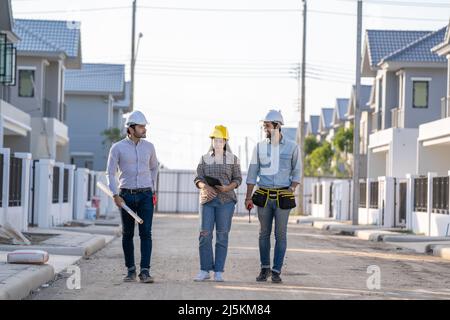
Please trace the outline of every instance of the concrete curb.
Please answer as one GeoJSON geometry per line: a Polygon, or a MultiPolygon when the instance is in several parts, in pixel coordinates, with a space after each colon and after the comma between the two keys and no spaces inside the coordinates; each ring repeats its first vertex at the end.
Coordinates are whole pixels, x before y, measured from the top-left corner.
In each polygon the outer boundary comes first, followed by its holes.
{"type": "Polygon", "coordinates": [[[42,250],[46,251],[50,254],[62,255],[81,256],[86,257],[91,255],[97,251],[105,247],[106,243],[105,237],[99,235],[88,240],[80,245],[74,246],[65,246],[43,245],[20,246],[18,245],[0,245],[0,251],[10,251],[27,249],[32,250],[42,250]]]}
{"type": "Polygon", "coordinates": [[[85,243],[85,250],[83,256],[86,257],[90,256],[93,254],[106,246],[106,241],[104,237],[97,237],[90,240],[85,243]]]}
{"type": "Polygon", "coordinates": [[[383,241],[384,236],[389,235],[398,235],[398,233],[390,231],[384,230],[370,230],[365,229],[367,230],[358,230],[354,231],[354,236],[362,240],[377,242],[383,241]]]}
{"type": "Polygon", "coordinates": [[[383,241],[386,242],[432,242],[449,241],[450,243],[450,237],[429,237],[425,236],[409,235],[389,235],[383,237],[383,241]]]}
{"type": "Polygon", "coordinates": [[[313,225],[315,221],[329,222],[336,221],[328,218],[306,217],[302,217],[304,218],[300,218],[296,219],[296,224],[304,224],[313,225]]]}
{"type": "Polygon", "coordinates": [[[54,279],[55,275],[53,267],[49,265],[44,265],[40,266],[31,266],[28,268],[17,273],[0,283],[0,300],[18,300],[22,299],[26,297],[34,290],[38,288],[42,285],[54,279]]]}
{"type": "Polygon", "coordinates": [[[327,230],[331,230],[332,226],[345,226],[345,224],[341,222],[335,221],[314,221],[313,223],[313,227],[317,229],[327,230]]]}

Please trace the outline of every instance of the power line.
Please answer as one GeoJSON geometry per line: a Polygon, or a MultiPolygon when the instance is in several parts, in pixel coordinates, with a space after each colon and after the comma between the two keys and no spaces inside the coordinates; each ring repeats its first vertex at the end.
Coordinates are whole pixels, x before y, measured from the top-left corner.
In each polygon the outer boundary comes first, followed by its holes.
{"type": "MultiPolygon", "coordinates": [[[[379,4],[383,5],[394,6],[425,7],[432,7],[436,8],[445,7],[450,7],[450,4],[446,3],[434,2],[427,2],[429,1],[421,2],[403,1],[381,0],[365,0],[364,3],[367,4],[379,4]]],[[[338,0],[336,1],[347,2],[355,2],[358,0],[338,0]]]]}
{"type": "MultiPolygon", "coordinates": [[[[138,8],[154,10],[176,11],[191,12],[212,12],[235,13],[301,13],[302,9],[288,8],[284,8],[278,9],[274,8],[262,9],[237,9],[215,8],[199,8],[177,7],[151,6],[138,6],[138,8]]],[[[131,9],[131,6],[122,6],[120,7],[85,8],[73,10],[62,10],[40,11],[14,12],[17,14],[26,14],[30,15],[47,14],[70,13],[92,12],[116,10],[131,9]]],[[[424,21],[447,22],[447,19],[419,17],[382,16],[380,15],[364,15],[365,18],[400,20],[417,21],[424,21]]],[[[311,13],[324,14],[343,16],[356,17],[355,14],[347,12],[337,12],[321,10],[310,10],[311,13]]],[[[416,2],[412,3],[413,4],[422,7],[429,7],[427,2],[423,4],[416,2]]],[[[379,2],[385,4],[392,4],[388,1],[380,1],[379,2]]],[[[441,7],[450,7],[450,5],[440,4],[441,7]]],[[[347,2],[353,0],[337,0],[347,2]]],[[[434,7],[440,7],[436,3],[434,7]]],[[[376,3],[374,0],[370,2],[376,3]]]]}
{"type": "Polygon", "coordinates": [[[73,10],[61,10],[41,11],[20,12],[14,12],[14,14],[27,14],[31,15],[36,14],[45,14],[66,13],[71,13],[86,12],[90,12],[107,11],[116,10],[131,9],[131,6],[123,6],[119,7],[112,7],[92,8],[84,8],[73,10]]]}

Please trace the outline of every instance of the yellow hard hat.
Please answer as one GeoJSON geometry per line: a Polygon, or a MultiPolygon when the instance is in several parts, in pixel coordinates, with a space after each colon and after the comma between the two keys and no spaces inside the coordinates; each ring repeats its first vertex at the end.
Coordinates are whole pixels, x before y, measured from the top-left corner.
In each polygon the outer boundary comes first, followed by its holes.
{"type": "Polygon", "coordinates": [[[221,125],[217,125],[213,130],[213,131],[210,136],[210,138],[221,138],[227,140],[229,139],[228,131],[226,127],[221,125]]]}

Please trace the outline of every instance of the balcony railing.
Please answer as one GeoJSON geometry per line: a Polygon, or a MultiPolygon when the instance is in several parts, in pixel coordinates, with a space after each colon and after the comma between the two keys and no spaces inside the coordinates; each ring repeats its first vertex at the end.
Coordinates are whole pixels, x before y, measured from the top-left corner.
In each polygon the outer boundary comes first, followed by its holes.
{"type": "Polygon", "coordinates": [[[403,128],[404,126],[404,110],[399,108],[395,108],[391,110],[392,122],[392,124],[391,122],[393,128],[403,128]]]}
{"type": "Polygon", "coordinates": [[[441,100],[441,118],[445,118],[450,117],[450,97],[442,97],[441,100]]]}
{"type": "Polygon", "coordinates": [[[379,111],[375,111],[370,114],[371,119],[371,131],[374,132],[381,130],[381,112],[379,111]]]}

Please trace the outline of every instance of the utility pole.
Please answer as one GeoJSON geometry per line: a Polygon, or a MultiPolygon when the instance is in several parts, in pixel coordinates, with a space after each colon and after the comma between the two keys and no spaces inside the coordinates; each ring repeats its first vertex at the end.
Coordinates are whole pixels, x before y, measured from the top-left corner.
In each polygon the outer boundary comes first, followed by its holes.
{"type": "Polygon", "coordinates": [[[130,65],[131,73],[130,94],[130,108],[132,112],[134,109],[134,96],[135,74],[135,61],[136,57],[135,52],[136,20],[136,16],[137,0],[133,0],[132,17],[132,39],[131,60],[131,67],[130,65]]]}
{"type": "MultiPolygon", "coordinates": [[[[306,44],[307,22],[307,0],[302,0],[303,4],[303,28],[302,53],[301,76],[301,87],[299,88],[300,100],[300,121],[299,125],[300,149],[300,157],[301,161],[300,176],[299,192],[298,201],[298,214],[304,214],[303,200],[304,192],[304,174],[305,154],[304,150],[305,138],[305,107],[306,109],[305,100],[305,91],[306,69],[306,44]]],[[[300,79],[298,79],[298,83],[300,87],[300,79]]]]}
{"type": "Polygon", "coordinates": [[[359,184],[360,152],[360,104],[359,106],[361,71],[361,46],[362,24],[362,0],[357,0],[357,31],[356,54],[356,72],[355,95],[355,106],[354,127],[354,131],[353,135],[354,139],[353,150],[354,157],[353,166],[353,195],[352,218],[352,224],[357,226],[358,222],[359,198],[360,197],[359,190],[359,184]]]}

